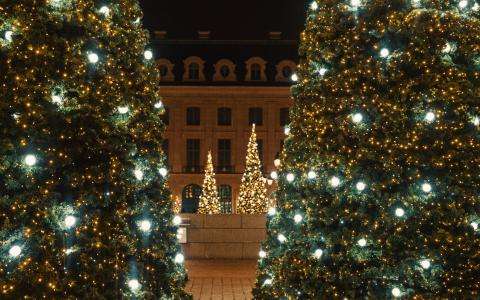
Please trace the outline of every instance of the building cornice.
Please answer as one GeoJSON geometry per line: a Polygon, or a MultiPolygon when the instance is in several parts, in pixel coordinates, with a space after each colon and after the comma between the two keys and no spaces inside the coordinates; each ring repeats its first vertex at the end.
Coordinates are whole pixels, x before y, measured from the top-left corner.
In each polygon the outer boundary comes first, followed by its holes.
{"type": "Polygon", "coordinates": [[[228,97],[238,97],[255,95],[256,98],[260,98],[285,97],[289,98],[291,93],[290,87],[271,87],[233,86],[160,86],[160,94],[165,97],[199,97],[222,96],[223,98],[228,97]]]}

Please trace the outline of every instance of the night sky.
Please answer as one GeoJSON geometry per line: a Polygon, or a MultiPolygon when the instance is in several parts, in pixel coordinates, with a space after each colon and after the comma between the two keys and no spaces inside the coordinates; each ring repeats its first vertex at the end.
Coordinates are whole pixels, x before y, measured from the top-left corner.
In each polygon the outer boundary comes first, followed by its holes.
{"type": "Polygon", "coordinates": [[[189,39],[197,37],[197,30],[211,30],[212,39],[265,39],[269,31],[283,31],[283,38],[297,39],[303,27],[305,19],[305,14],[309,1],[302,0],[182,0],[140,0],[145,15],[144,24],[149,30],[167,30],[169,38],[189,39]]]}

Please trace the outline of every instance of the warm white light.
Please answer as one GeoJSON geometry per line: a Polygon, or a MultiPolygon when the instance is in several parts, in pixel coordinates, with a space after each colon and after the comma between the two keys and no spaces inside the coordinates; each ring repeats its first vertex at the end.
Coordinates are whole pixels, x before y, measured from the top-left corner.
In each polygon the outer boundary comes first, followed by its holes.
{"type": "Polygon", "coordinates": [[[291,75],[291,80],[295,82],[297,82],[299,78],[297,74],[295,73],[291,75]]]}
{"type": "Polygon", "coordinates": [[[318,5],[316,1],[313,1],[310,5],[311,10],[316,11],[318,9],[318,5]]]}
{"type": "Polygon", "coordinates": [[[360,113],[356,113],[352,115],[352,121],[357,124],[362,122],[363,120],[363,115],[360,113]]]}
{"type": "Polygon", "coordinates": [[[276,171],[273,171],[270,173],[270,177],[275,180],[278,179],[278,173],[276,171]]]}
{"type": "Polygon", "coordinates": [[[321,249],[316,249],[314,253],[314,257],[318,259],[322,257],[321,256],[323,255],[323,250],[321,249]]]}
{"type": "Polygon", "coordinates": [[[73,227],[74,226],[75,226],[77,219],[76,217],[72,215],[69,215],[65,217],[64,222],[66,228],[68,229],[73,227]]]}
{"type": "Polygon", "coordinates": [[[292,173],[288,173],[286,177],[287,181],[289,182],[293,182],[295,178],[295,175],[292,173]]]}
{"type": "Polygon", "coordinates": [[[363,182],[361,181],[356,184],[356,188],[358,191],[362,191],[366,188],[366,184],[363,182]]]}
{"type": "Polygon", "coordinates": [[[480,8],[479,4],[475,2],[476,3],[472,6],[472,10],[474,11],[478,11],[480,8]]]}
{"type": "Polygon", "coordinates": [[[117,109],[120,114],[125,114],[129,112],[129,107],[127,106],[119,106],[117,109]]]}
{"type": "Polygon", "coordinates": [[[270,216],[274,216],[276,213],[276,208],[274,207],[270,207],[268,210],[268,215],[270,216]]]}
{"type": "Polygon", "coordinates": [[[431,264],[429,260],[427,259],[422,259],[420,262],[421,267],[424,269],[429,269],[431,266],[431,264]]]}
{"type": "Polygon", "coordinates": [[[295,216],[294,214],[294,219],[295,223],[298,223],[296,224],[300,223],[303,219],[302,215],[298,214],[296,214],[295,216]]]}
{"type": "Polygon", "coordinates": [[[163,107],[163,103],[160,101],[159,101],[155,103],[154,106],[156,109],[159,109],[163,107]]]}
{"type": "Polygon", "coordinates": [[[365,238],[362,238],[358,240],[357,244],[361,247],[365,247],[367,244],[367,242],[365,238]]]}
{"type": "Polygon", "coordinates": [[[403,217],[405,214],[405,212],[403,208],[397,208],[395,211],[395,215],[398,217],[403,217]]]}
{"type": "Polygon", "coordinates": [[[265,279],[264,284],[265,285],[271,285],[273,281],[271,280],[273,279],[267,278],[269,279],[265,279]]]}
{"type": "Polygon", "coordinates": [[[284,243],[287,239],[283,234],[279,234],[277,238],[278,239],[280,243],[284,243]]]}
{"type": "Polygon", "coordinates": [[[184,255],[180,253],[178,253],[175,257],[174,261],[176,261],[174,262],[180,264],[184,262],[184,255]]]}
{"type": "Polygon", "coordinates": [[[394,288],[393,288],[391,292],[394,297],[400,297],[401,295],[402,294],[400,289],[396,287],[394,288]]]}
{"type": "Polygon", "coordinates": [[[88,61],[93,64],[97,63],[99,60],[99,56],[95,53],[89,53],[88,56],[88,61]]]}
{"type": "Polygon", "coordinates": [[[320,76],[324,76],[328,70],[326,68],[322,67],[318,70],[318,72],[320,76]]]}
{"type": "Polygon", "coordinates": [[[480,225],[476,222],[471,222],[470,224],[474,230],[475,231],[477,231],[479,226],[480,225]]]}
{"type": "Polygon", "coordinates": [[[177,216],[174,216],[173,220],[173,224],[177,226],[181,224],[182,222],[182,218],[180,216],[176,215],[177,216]]]}
{"type": "Polygon", "coordinates": [[[99,10],[99,12],[105,16],[108,16],[110,14],[110,10],[108,6],[102,6],[99,10]]]}
{"type": "Polygon", "coordinates": [[[160,169],[159,167],[159,171],[158,169],[160,175],[163,177],[167,176],[168,172],[168,170],[166,168],[162,167],[160,169]]]}
{"type": "Polygon", "coordinates": [[[429,122],[433,122],[435,120],[435,116],[434,112],[427,112],[425,115],[425,120],[429,122]]]}
{"type": "Polygon", "coordinates": [[[472,122],[475,126],[479,126],[480,124],[480,118],[478,117],[474,117],[472,122]]]}
{"type": "Polygon", "coordinates": [[[25,156],[24,161],[25,164],[30,167],[34,166],[37,162],[37,159],[35,155],[29,154],[25,156]]]}
{"type": "Polygon", "coordinates": [[[463,0],[459,1],[459,5],[458,3],[459,8],[463,9],[467,7],[468,5],[468,1],[466,0],[463,0]]]}
{"type": "Polygon", "coordinates": [[[57,104],[61,104],[63,101],[63,97],[60,95],[56,94],[52,94],[51,99],[53,103],[57,104]]]}
{"type": "Polygon", "coordinates": [[[285,135],[289,135],[290,133],[290,126],[289,128],[288,126],[284,128],[284,133],[285,135]]]}
{"type": "Polygon", "coordinates": [[[134,175],[137,180],[142,180],[144,175],[143,171],[142,171],[139,169],[135,169],[134,171],[134,175]]]}
{"type": "Polygon", "coordinates": [[[311,170],[312,171],[309,171],[307,175],[308,179],[315,179],[317,175],[315,171],[311,170]]]}
{"type": "Polygon", "coordinates": [[[12,246],[9,250],[9,255],[14,258],[18,257],[21,254],[22,250],[20,246],[16,245],[12,246]]]}
{"type": "Polygon", "coordinates": [[[153,52],[150,50],[145,50],[144,54],[144,58],[147,60],[151,60],[153,57],[153,52]]]}
{"type": "Polygon", "coordinates": [[[390,54],[390,53],[389,49],[386,48],[382,48],[380,51],[380,57],[385,58],[389,56],[390,54]]]}
{"type": "Polygon", "coordinates": [[[281,164],[281,160],[277,158],[277,159],[274,160],[274,166],[278,168],[281,164]]]}
{"type": "Polygon", "coordinates": [[[132,279],[128,281],[128,285],[131,291],[135,291],[134,292],[138,290],[139,288],[140,290],[141,285],[137,279],[132,279]]]}
{"type": "Polygon", "coordinates": [[[4,39],[9,42],[12,42],[13,38],[13,31],[8,30],[8,32],[7,30],[4,34],[4,39]]]}
{"type": "Polygon", "coordinates": [[[267,255],[265,251],[261,250],[259,252],[259,257],[261,258],[265,258],[267,255]]]}
{"type": "Polygon", "coordinates": [[[150,221],[148,220],[142,220],[138,222],[138,226],[141,231],[146,232],[150,231],[152,225],[150,221]]]}
{"type": "Polygon", "coordinates": [[[329,180],[331,186],[335,188],[339,186],[340,184],[340,179],[338,177],[334,176],[329,180]]]}
{"type": "Polygon", "coordinates": [[[423,182],[422,187],[423,192],[428,193],[430,193],[432,190],[432,186],[428,183],[424,183],[423,182]]]}
{"type": "Polygon", "coordinates": [[[361,0],[351,0],[350,2],[351,6],[355,8],[360,6],[361,4],[361,0]]]}

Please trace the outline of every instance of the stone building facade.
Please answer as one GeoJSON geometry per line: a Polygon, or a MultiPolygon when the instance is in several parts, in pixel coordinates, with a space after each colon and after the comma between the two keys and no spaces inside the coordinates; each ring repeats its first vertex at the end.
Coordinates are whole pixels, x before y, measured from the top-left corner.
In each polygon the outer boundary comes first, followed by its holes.
{"type": "Polygon", "coordinates": [[[196,212],[203,179],[203,172],[208,150],[212,151],[218,187],[222,202],[222,210],[226,213],[235,212],[235,204],[245,164],[246,149],[252,123],[256,124],[260,153],[266,178],[275,169],[274,162],[280,151],[285,137],[284,127],[288,125],[288,108],[293,104],[290,95],[291,74],[295,71],[296,51],[296,41],[283,40],[280,33],[270,33],[268,39],[251,41],[241,40],[211,40],[209,31],[200,31],[197,39],[184,40],[168,39],[165,32],[155,32],[155,46],[156,60],[161,74],[162,82],[161,92],[166,110],[164,118],[168,125],[165,135],[164,149],[167,154],[170,171],[169,185],[174,198],[182,202],[182,212],[196,212]]]}

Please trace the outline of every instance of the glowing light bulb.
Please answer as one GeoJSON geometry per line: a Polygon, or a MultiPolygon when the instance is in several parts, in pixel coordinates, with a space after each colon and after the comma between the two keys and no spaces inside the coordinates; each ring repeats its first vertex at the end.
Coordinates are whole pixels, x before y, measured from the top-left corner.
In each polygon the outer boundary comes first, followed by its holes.
{"type": "Polygon", "coordinates": [[[299,223],[303,220],[303,219],[302,215],[298,214],[295,214],[294,217],[294,222],[298,224],[299,223]]]}
{"type": "Polygon", "coordinates": [[[62,103],[63,101],[63,97],[60,95],[56,94],[52,94],[51,98],[52,102],[58,105],[62,103]]]}
{"type": "Polygon", "coordinates": [[[357,244],[361,247],[365,247],[367,244],[367,242],[365,238],[362,238],[358,240],[357,244]]]}
{"type": "Polygon", "coordinates": [[[335,188],[339,186],[340,184],[341,183],[339,178],[335,176],[333,176],[329,181],[330,185],[335,188]]]}
{"type": "Polygon", "coordinates": [[[151,60],[153,57],[153,52],[150,50],[145,50],[144,53],[144,58],[147,60],[151,60]]]}
{"type": "Polygon", "coordinates": [[[478,117],[474,117],[472,121],[472,122],[475,126],[479,126],[480,124],[480,118],[478,117]]]}
{"type": "Polygon", "coordinates": [[[128,286],[130,289],[130,290],[134,292],[139,290],[141,286],[141,285],[137,279],[132,279],[128,281],[128,286]]]}
{"type": "Polygon", "coordinates": [[[316,1],[313,1],[310,5],[311,10],[316,11],[318,9],[318,5],[316,1]]]}
{"type": "Polygon", "coordinates": [[[323,250],[321,249],[316,249],[314,253],[314,257],[318,259],[322,257],[321,256],[323,255],[323,250]]]}
{"type": "Polygon", "coordinates": [[[278,173],[276,171],[273,171],[270,173],[270,177],[275,180],[278,179],[278,173]]]}
{"type": "Polygon", "coordinates": [[[293,182],[295,178],[295,175],[292,173],[288,173],[286,177],[287,181],[289,182],[293,182]]]}
{"type": "Polygon", "coordinates": [[[150,231],[152,225],[150,221],[148,220],[141,220],[140,222],[139,220],[138,226],[141,231],[146,232],[150,231]]]}
{"type": "Polygon", "coordinates": [[[425,115],[425,120],[429,122],[433,122],[435,119],[436,118],[434,112],[427,112],[425,115]]]}
{"type": "Polygon", "coordinates": [[[468,1],[466,0],[461,0],[458,5],[460,9],[463,9],[467,7],[468,5],[468,1]]]}
{"type": "Polygon", "coordinates": [[[129,112],[129,107],[127,106],[119,106],[117,109],[120,114],[125,114],[129,112]]]}
{"type": "Polygon", "coordinates": [[[362,122],[363,120],[363,115],[360,113],[356,113],[352,115],[352,121],[357,124],[362,122]]]}
{"type": "Polygon", "coordinates": [[[274,216],[276,213],[276,208],[274,207],[270,207],[268,210],[268,215],[270,216],[274,216]]]}
{"type": "Polygon", "coordinates": [[[477,231],[479,227],[479,224],[476,222],[471,222],[470,224],[474,230],[475,231],[477,231]]]}
{"type": "Polygon", "coordinates": [[[284,243],[287,239],[283,234],[279,234],[277,237],[277,238],[280,243],[284,243]]]}
{"type": "Polygon", "coordinates": [[[298,75],[295,73],[291,75],[291,80],[295,82],[297,82],[299,79],[298,75]]]}
{"type": "Polygon", "coordinates": [[[9,253],[10,257],[15,258],[19,256],[20,256],[20,255],[22,251],[21,247],[17,245],[12,246],[9,250],[9,253]]]}
{"type": "Polygon", "coordinates": [[[180,216],[176,215],[177,216],[174,216],[173,220],[173,224],[177,226],[181,224],[182,222],[182,218],[180,216]]]}
{"type": "Polygon", "coordinates": [[[76,217],[72,215],[69,215],[65,217],[64,222],[66,228],[68,229],[74,227],[77,221],[77,219],[76,217]]]}
{"type": "Polygon", "coordinates": [[[361,6],[361,0],[351,0],[350,3],[352,7],[356,8],[360,6],[361,6]]]}
{"type": "Polygon", "coordinates": [[[361,181],[356,184],[356,188],[358,191],[362,191],[365,190],[366,186],[367,185],[363,182],[361,181]]]}
{"type": "Polygon", "coordinates": [[[316,172],[312,170],[310,171],[309,171],[307,175],[308,179],[315,179],[317,176],[316,172]]]}
{"type": "Polygon", "coordinates": [[[168,170],[166,168],[162,167],[160,169],[159,167],[159,171],[158,169],[160,175],[163,177],[166,177],[168,173],[168,170]]]}
{"type": "Polygon", "coordinates": [[[322,76],[324,76],[327,72],[329,70],[323,67],[321,67],[318,71],[319,75],[322,76]]]}
{"type": "Polygon", "coordinates": [[[395,215],[398,217],[403,217],[405,214],[405,212],[403,208],[397,208],[395,211],[395,215]]]}
{"type": "Polygon", "coordinates": [[[380,57],[385,58],[389,56],[390,54],[390,53],[389,49],[386,48],[382,48],[380,51],[380,57]]]}
{"type": "Polygon", "coordinates": [[[264,285],[271,285],[273,281],[271,281],[273,280],[269,278],[264,280],[264,285]]]}
{"type": "Polygon", "coordinates": [[[452,51],[452,47],[450,43],[447,42],[442,50],[443,53],[450,53],[452,51]]]}
{"type": "Polygon", "coordinates": [[[393,288],[391,292],[392,296],[396,297],[400,297],[402,294],[400,289],[396,287],[394,288],[393,288]]]}
{"type": "Polygon", "coordinates": [[[163,105],[162,101],[159,101],[154,104],[154,108],[159,109],[163,107],[163,105]]]}
{"type": "Polygon", "coordinates": [[[176,254],[176,255],[174,259],[175,263],[180,264],[184,262],[184,255],[180,253],[176,254]]]}
{"type": "Polygon", "coordinates": [[[289,135],[290,133],[290,127],[286,126],[284,129],[284,133],[285,135],[289,135]]]}
{"type": "Polygon", "coordinates": [[[428,183],[423,183],[422,186],[422,191],[426,193],[430,193],[432,190],[432,186],[428,183]]]}
{"type": "Polygon", "coordinates": [[[268,255],[267,254],[265,251],[261,250],[259,252],[259,256],[260,258],[264,258],[268,255]]]}
{"type": "Polygon", "coordinates": [[[422,259],[420,262],[420,266],[424,269],[429,269],[431,266],[430,260],[426,259],[422,259]]]}
{"type": "Polygon", "coordinates": [[[98,54],[94,53],[89,53],[87,57],[88,57],[88,61],[93,64],[95,64],[99,61],[99,57],[98,54]]]}
{"type": "Polygon", "coordinates": [[[480,8],[479,4],[475,2],[471,9],[474,11],[478,11],[480,8]]]}
{"type": "Polygon", "coordinates": [[[26,155],[24,159],[24,162],[27,166],[31,167],[35,165],[36,165],[37,161],[37,160],[36,156],[32,154],[27,154],[29,155],[26,155]]]}
{"type": "Polygon", "coordinates": [[[274,160],[274,166],[278,168],[281,164],[281,160],[277,158],[277,159],[274,160]]]}
{"type": "Polygon", "coordinates": [[[4,35],[4,39],[8,42],[12,42],[13,38],[13,31],[9,30],[5,32],[4,35]]]}
{"type": "Polygon", "coordinates": [[[143,171],[142,171],[139,169],[135,169],[134,171],[134,175],[137,180],[142,180],[144,175],[143,171]]]}
{"type": "Polygon", "coordinates": [[[110,10],[108,6],[102,6],[99,10],[99,12],[105,16],[109,16],[110,12],[110,10]]]}

